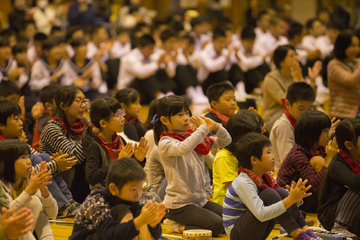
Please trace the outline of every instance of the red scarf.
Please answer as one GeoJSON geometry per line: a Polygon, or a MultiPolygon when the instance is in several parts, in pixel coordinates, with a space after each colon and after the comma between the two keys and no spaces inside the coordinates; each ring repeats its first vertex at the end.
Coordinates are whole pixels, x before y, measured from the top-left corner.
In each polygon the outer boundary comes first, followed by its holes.
{"type": "Polygon", "coordinates": [[[230,118],[231,117],[225,116],[227,115],[222,114],[216,110],[212,108],[209,112],[214,113],[217,117],[222,123],[224,127],[225,127],[230,118]]]}
{"type": "MultiPolygon", "coordinates": [[[[3,136],[5,135],[0,135],[0,140],[5,140],[10,138],[3,136]]],[[[17,139],[19,138],[14,138],[17,139]]]]}
{"type": "Polygon", "coordinates": [[[326,155],[326,151],[325,147],[320,147],[316,150],[310,150],[310,152],[311,158],[315,156],[320,156],[324,158],[328,155],[326,155]]]}
{"type": "Polygon", "coordinates": [[[122,141],[121,137],[116,134],[118,133],[114,133],[114,134],[112,137],[112,142],[106,142],[106,140],[102,137],[98,135],[99,139],[98,142],[107,150],[111,162],[118,159],[119,154],[123,147],[124,147],[124,143],[122,141]]]}
{"type": "Polygon", "coordinates": [[[339,150],[342,156],[345,161],[351,168],[353,173],[357,175],[358,174],[360,174],[360,163],[356,162],[355,160],[351,159],[347,153],[340,149],[341,150],[339,150]]]}
{"type": "MultiPolygon", "coordinates": [[[[213,139],[209,137],[205,137],[195,148],[194,150],[198,153],[202,155],[206,155],[209,154],[211,148],[214,141],[213,139]]],[[[188,129],[186,132],[177,131],[169,132],[165,132],[165,131],[161,134],[160,139],[164,136],[167,136],[183,141],[188,137],[195,131],[189,128],[188,129]]]]}
{"type": "Polygon", "coordinates": [[[142,120],[140,118],[136,117],[132,117],[128,119],[125,119],[125,123],[130,123],[135,124],[140,122],[141,124],[142,122],[142,120]]]}
{"type": "MultiPolygon", "coordinates": [[[[82,138],[82,134],[86,127],[86,126],[83,120],[81,119],[82,120],[78,120],[74,123],[73,124],[69,124],[70,126],[70,134],[79,138],[82,138]]],[[[67,129],[66,125],[63,119],[61,118],[60,117],[60,121],[63,128],[66,133],[68,132],[67,129]]],[[[59,121],[58,120],[58,117],[50,117],[50,119],[59,121]]]]}
{"type": "Polygon", "coordinates": [[[271,174],[267,172],[261,177],[263,178],[258,177],[254,172],[245,168],[240,168],[238,171],[238,173],[245,172],[257,186],[260,192],[268,188],[274,189],[277,188],[281,188],[281,187],[275,180],[271,175],[271,174]]]}
{"type": "Polygon", "coordinates": [[[286,99],[281,99],[281,102],[284,108],[286,109],[285,114],[288,119],[294,128],[295,128],[295,127],[297,120],[292,116],[291,115],[288,111],[288,109],[286,107],[285,103],[286,99]]]}

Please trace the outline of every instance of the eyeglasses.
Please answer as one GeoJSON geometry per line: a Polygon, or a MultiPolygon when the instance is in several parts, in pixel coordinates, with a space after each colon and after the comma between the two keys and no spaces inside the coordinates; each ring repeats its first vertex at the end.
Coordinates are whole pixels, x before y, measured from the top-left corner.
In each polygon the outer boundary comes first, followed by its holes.
{"type": "Polygon", "coordinates": [[[73,101],[81,105],[84,104],[86,105],[89,104],[90,100],[88,99],[76,99],[73,101]]]}
{"type": "Polygon", "coordinates": [[[109,118],[113,117],[120,118],[120,117],[124,117],[126,115],[126,111],[125,110],[122,110],[118,111],[113,115],[109,118]]]}

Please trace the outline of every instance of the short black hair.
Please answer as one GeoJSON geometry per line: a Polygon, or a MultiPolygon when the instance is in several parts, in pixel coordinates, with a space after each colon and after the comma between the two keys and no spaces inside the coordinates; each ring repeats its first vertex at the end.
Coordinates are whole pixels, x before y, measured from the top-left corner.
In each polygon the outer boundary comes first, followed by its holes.
{"type": "Polygon", "coordinates": [[[211,85],[207,90],[206,95],[208,97],[210,105],[211,105],[211,102],[214,101],[218,102],[220,97],[222,96],[224,92],[229,91],[235,91],[235,89],[230,83],[226,82],[219,82],[221,83],[216,83],[211,85]]]}
{"type": "Polygon", "coordinates": [[[338,20],[332,20],[333,21],[329,21],[327,24],[326,22],[326,28],[329,29],[338,29],[336,30],[342,31],[344,28],[344,26],[342,22],[338,20]]]}
{"type": "Polygon", "coordinates": [[[153,37],[150,35],[146,34],[144,35],[138,39],[137,44],[142,47],[144,47],[150,45],[155,45],[155,41],[153,37]]]}
{"type": "Polygon", "coordinates": [[[2,99],[4,100],[0,100],[0,124],[6,126],[7,122],[7,119],[12,116],[21,116],[21,109],[19,105],[13,101],[8,99],[2,99]]]}
{"type": "Polygon", "coordinates": [[[226,34],[223,28],[218,28],[214,30],[213,34],[212,39],[215,40],[220,37],[226,37],[226,34]]]}
{"type": "Polygon", "coordinates": [[[185,40],[185,39],[189,41],[187,42],[190,44],[195,44],[195,40],[194,37],[189,34],[187,34],[181,37],[183,38],[180,39],[185,40]]]}
{"type": "Polygon", "coordinates": [[[21,94],[21,90],[20,89],[16,84],[15,82],[11,81],[1,81],[0,84],[0,96],[7,98],[9,95],[16,94],[20,95],[21,94]]]}
{"type": "Polygon", "coordinates": [[[50,35],[51,34],[52,35],[56,32],[62,32],[62,31],[61,27],[57,26],[53,26],[51,29],[50,35]]]}
{"type": "Polygon", "coordinates": [[[136,90],[133,88],[124,88],[126,89],[122,89],[117,92],[114,97],[119,103],[123,103],[128,106],[133,103],[140,99],[140,93],[136,90]]]}
{"type": "Polygon", "coordinates": [[[177,21],[173,21],[170,25],[171,30],[172,29],[177,33],[178,33],[184,30],[184,26],[183,26],[182,22],[177,21]]]}
{"type": "Polygon", "coordinates": [[[17,38],[17,44],[21,44],[27,46],[28,46],[29,42],[29,40],[26,36],[22,35],[18,35],[17,38]]]}
{"type": "Polygon", "coordinates": [[[284,20],[278,17],[272,17],[269,22],[270,25],[272,26],[276,26],[279,22],[284,21],[284,20]]]}
{"type": "Polygon", "coordinates": [[[270,147],[271,145],[271,141],[265,136],[259,133],[247,133],[241,138],[237,141],[235,150],[235,154],[234,154],[237,159],[240,166],[247,169],[252,170],[251,157],[253,156],[260,160],[262,159],[263,151],[264,147],[270,147]]]}
{"type": "Polygon", "coordinates": [[[84,30],[80,27],[82,26],[71,26],[73,27],[69,27],[66,32],[66,40],[69,41],[72,37],[75,32],[80,31],[84,32],[84,30]]]}
{"type": "Polygon", "coordinates": [[[58,39],[48,39],[44,41],[42,45],[42,50],[48,50],[48,51],[55,47],[59,45],[59,43],[58,39]]]}
{"type": "Polygon", "coordinates": [[[290,49],[295,51],[295,48],[293,46],[289,45],[279,45],[275,50],[273,56],[273,60],[275,65],[277,69],[280,69],[281,67],[280,65],[281,63],[286,57],[290,49]]]}
{"type": "Polygon", "coordinates": [[[100,29],[104,28],[106,31],[107,29],[104,25],[100,24],[96,24],[92,26],[91,31],[91,36],[98,33],[100,29]]]}
{"type": "Polygon", "coordinates": [[[84,38],[77,38],[72,40],[71,40],[70,44],[72,48],[76,48],[82,46],[87,45],[87,40],[84,38]]]}
{"type": "Polygon", "coordinates": [[[316,18],[311,18],[313,19],[308,20],[306,24],[306,28],[308,29],[312,29],[313,27],[314,22],[319,21],[320,21],[320,20],[316,18]]]}
{"type": "Polygon", "coordinates": [[[47,102],[52,104],[55,96],[56,91],[60,88],[60,86],[56,84],[50,84],[52,85],[45,86],[45,87],[41,89],[39,94],[41,102],[45,105],[47,102]]]}
{"type": "Polygon", "coordinates": [[[240,37],[245,40],[246,39],[255,39],[256,37],[256,35],[253,27],[249,26],[246,26],[242,29],[240,37]]]}
{"type": "Polygon", "coordinates": [[[12,29],[5,29],[1,31],[0,34],[1,37],[5,37],[5,38],[9,39],[9,37],[13,36],[17,37],[17,36],[16,32],[12,29]]]}
{"type": "Polygon", "coordinates": [[[260,21],[261,19],[264,15],[268,15],[268,12],[266,10],[262,10],[257,14],[256,21],[260,21]]]}
{"type": "Polygon", "coordinates": [[[0,37],[0,48],[5,47],[10,47],[10,44],[8,38],[4,37],[0,37]]]}
{"type": "Polygon", "coordinates": [[[108,172],[106,178],[106,186],[108,187],[111,183],[115,184],[119,191],[121,191],[121,190],[125,184],[130,182],[133,181],[144,181],[146,178],[146,174],[144,170],[141,166],[135,159],[129,157],[126,157],[122,158],[118,161],[114,161],[110,164],[108,172]]]}
{"type": "Polygon", "coordinates": [[[309,101],[314,102],[316,98],[316,96],[315,92],[311,86],[305,82],[295,82],[289,86],[287,91],[286,98],[290,103],[291,105],[299,101],[309,101]]]}
{"type": "Polygon", "coordinates": [[[329,117],[323,112],[314,110],[310,110],[303,113],[300,117],[295,126],[295,143],[310,150],[313,149],[314,145],[319,141],[319,138],[323,130],[331,127],[331,121],[329,117]]]}
{"type": "Polygon", "coordinates": [[[335,130],[336,139],[340,149],[348,153],[349,152],[345,145],[345,142],[348,141],[353,143],[356,148],[357,144],[358,138],[360,135],[360,119],[355,118],[352,118],[348,119],[342,120],[335,130]]]}
{"type": "Polygon", "coordinates": [[[317,15],[322,12],[325,12],[330,13],[329,9],[325,7],[320,7],[317,11],[317,15]]]}
{"type": "Polygon", "coordinates": [[[16,44],[16,45],[12,47],[12,52],[13,56],[14,56],[19,53],[26,52],[27,52],[27,46],[26,46],[23,44],[16,44]]]}
{"type": "Polygon", "coordinates": [[[297,22],[295,22],[291,24],[288,31],[288,39],[290,40],[294,38],[294,37],[302,34],[303,30],[303,25],[297,22]]]}
{"type": "Polygon", "coordinates": [[[126,28],[122,27],[118,27],[117,29],[116,27],[116,34],[119,35],[125,33],[129,34],[129,30],[126,28]]]}
{"type": "Polygon", "coordinates": [[[47,38],[47,37],[44,33],[38,32],[40,33],[36,33],[34,36],[34,41],[37,41],[42,42],[46,40],[47,38]]]}
{"type": "Polygon", "coordinates": [[[206,19],[202,16],[197,16],[199,17],[192,18],[190,24],[191,24],[191,28],[193,28],[197,26],[198,25],[200,25],[204,23],[205,21],[206,23],[206,19]]]}
{"type": "Polygon", "coordinates": [[[177,38],[177,34],[174,30],[170,29],[165,29],[167,30],[162,31],[160,35],[160,38],[162,42],[164,42],[168,40],[173,37],[176,38],[177,38]]]}
{"type": "Polygon", "coordinates": [[[345,30],[341,32],[336,39],[334,44],[334,48],[333,53],[336,58],[342,61],[346,59],[347,57],[345,52],[347,48],[351,45],[352,41],[352,37],[356,36],[357,37],[353,32],[352,30],[345,30]]]}
{"type": "Polygon", "coordinates": [[[27,143],[17,139],[7,139],[5,140],[0,141],[0,178],[5,180],[11,183],[15,183],[15,161],[23,155],[31,155],[30,148],[27,143]]]}

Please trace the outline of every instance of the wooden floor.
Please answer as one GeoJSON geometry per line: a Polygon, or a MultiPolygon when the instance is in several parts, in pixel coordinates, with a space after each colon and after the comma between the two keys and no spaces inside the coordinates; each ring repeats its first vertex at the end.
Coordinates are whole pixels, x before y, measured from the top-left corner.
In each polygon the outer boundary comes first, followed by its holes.
{"type": "MultiPolygon", "coordinates": [[[[73,219],[61,219],[63,220],[55,221],[51,221],[51,227],[53,231],[54,237],[55,240],[67,240],[71,234],[73,226],[72,223],[73,223],[73,219]]],[[[165,237],[169,237],[175,239],[182,239],[182,238],[181,234],[176,234],[172,232],[168,229],[166,225],[162,225],[163,231],[163,236],[165,237]]],[[[267,240],[271,240],[274,237],[280,235],[279,229],[275,228],[271,233],[267,239],[267,240]]],[[[316,226],[317,219],[316,214],[308,214],[307,218],[310,218],[314,220],[316,226]]],[[[228,240],[229,238],[225,235],[227,234],[223,234],[219,236],[221,237],[212,238],[214,239],[223,240],[228,240]]],[[[293,238],[289,238],[283,237],[285,238],[278,238],[281,239],[291,239],[293,238]]]]}

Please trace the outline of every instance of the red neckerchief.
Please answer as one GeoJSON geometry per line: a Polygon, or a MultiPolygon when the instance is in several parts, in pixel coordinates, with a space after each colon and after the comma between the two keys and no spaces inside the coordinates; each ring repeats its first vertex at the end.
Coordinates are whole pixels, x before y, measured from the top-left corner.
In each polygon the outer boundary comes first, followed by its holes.
{"type": "Polygon", "coordinates": [[[275,188],[279,188],[281,187],[275,180],[271,175],[270,173],[266,172],[261,178],[258,176],[252,171],[245,168],[240,168],[238,171],[239,175],[241,172],[245,172],[257,186],[260,192],[268,188],[275,189],[275,188]]]}
{"type": "Polygon", "coordinates": [[[114,134],[112,137],[112,142],[106,142],[106,140],[102,137],[98,135],[99,139],[98,141],[107,151],[109,155],[111,162],[118,159],[119,154],[123,147],[124,147],[124,143],[122,141],[121,137],[116,134],[118,133],[114,133],[114,134]]]}
{"type": "Polygon", "coordinates": [[[226,125],[229,120],[231,118],[227,116],[223,114],[222,114],[216,110],[212,108],[209,112],[214,113],[221,122],[222,122],[223,126],[227,126],[226,125]]]}
{"type": "Polygon", "coordinates": [[[360,163],[356,162],[355,160],[351,159],[347,153],[340,149],[341,150],[339,150],[342,156],[345,161],[351,168],[353,173],[357,175],[358,174],[360,174],[360,163]]]}
{"type": "MultiPolygon", "coordinates": [[[[214,141],[213,139],[209,137],[205,137],[195,148],[194,150],[198,153],[202,155],[206,155],[209,154],[211,148],[214,141]]],[[[177,131],[169,132],[165,132],[165,131],[161,134],[160,139],[164,136],[167,136],[183,141],[188,137],[195,131],[189,128],[188,129],[186,132],[177,131]]]]}
{"type": "MultiPolygon", "coordinates": [[[[3,136],[5,135],[0,135],[0,140],[3,140],[10,139],[10,138],[3,136]]],[[[17,136],[16,138],[12,138],[15,139],[19,139],[17,136]]]]}
{"type": "Polygon", "coordinates": [[[45,109],[43,109],[42,114],[38,117],[40,117],[45,113],[47,113],[49,115],[53,114],[51,113],[53,112],[45,109]]]}
{"type": "MultiPolygon", "coordinates": [[[[78,120],[74,123],[73,124],[69,124],[70,126],[70,134],[71,134],[79,138],[82,138],[82,134],[86,127],[86,126],[83,120],[81,119],[82,120],[78,120]]],[[[67,128],[65,123],[61,117],[60,120],[61,124],[64,129],[64,130],[67,134],[67,128]]],[[[58,120],[58,117],[50,117],[50,119],[59,121],[58,120]]]]}
{"type": "Polygon", "coordinates": [[[315,156],[317,156],[326,157],[327,155],[326,156],[326,151],[325,147],[319,147],[318,149],[314,150],[310,150],[310,152],[311,158],[315,156]]]}
{"type": "Polygon", "coordinates": [[[140,122],[141,124],[142,122],[142,120],[140,118],[136,117],[132,117],[128,119],[125,119],[125,123],[130,123],[135,124],[140,122]]]}
{"type": "Polygon", "coordinates": [[[291,115],[288,111],[288,109],[286,107],[285,103],[286,99],[281,99],[281,102],[284,108],[286,109],[285,114],[288,119],[294,128],[295,128],[295,127],[297,120],[292,116],[291,115]]]}

